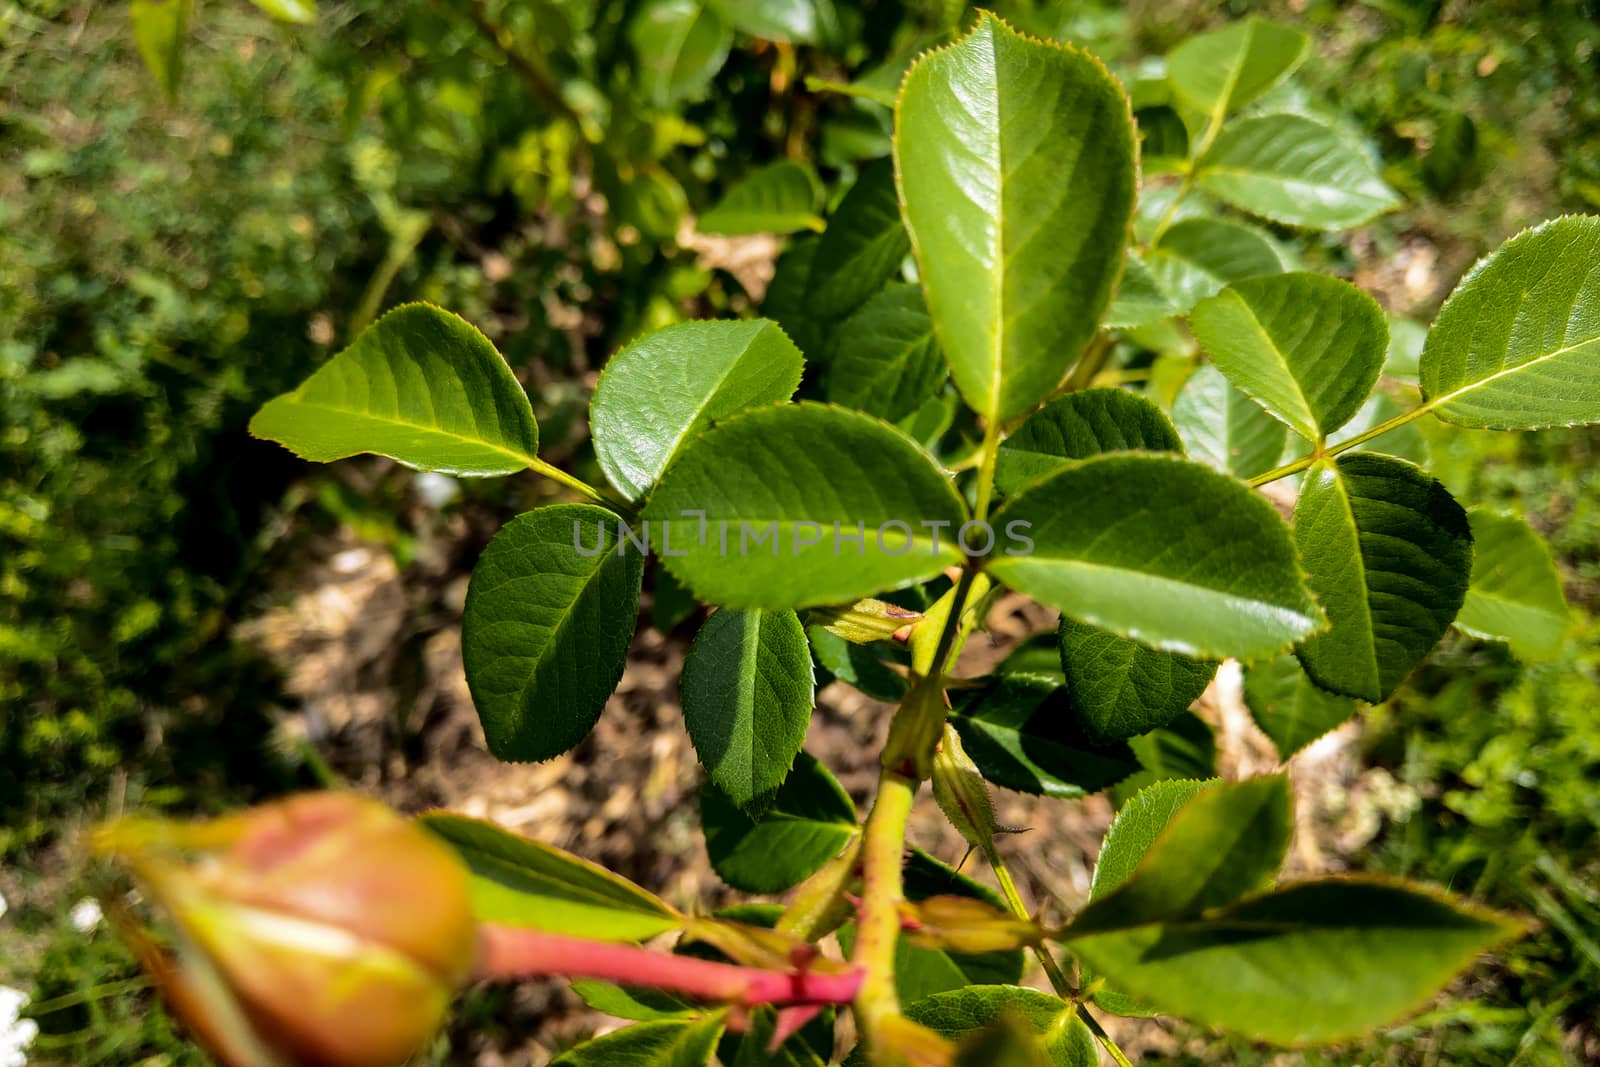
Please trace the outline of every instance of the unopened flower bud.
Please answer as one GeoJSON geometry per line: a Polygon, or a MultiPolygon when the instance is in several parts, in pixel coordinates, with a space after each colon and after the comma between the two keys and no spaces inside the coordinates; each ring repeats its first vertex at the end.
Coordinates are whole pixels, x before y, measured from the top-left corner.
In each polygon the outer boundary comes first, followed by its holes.
{"type": "Polygon", "coordinates": [[[189,825],[132,819],[106,826],[96,835],[96,847],[128,864],[152,900],[170,917],[176,929],[177,959],[169,959],[136,930],[129,931],[176,1011],[227,1067],[389,1067],[403,1063],[427,1041],[444,1018],[448,1002],[474,966],[479,946],[466,871],[446,846],[384,806],[351,794],[327,792],[301,795],[211,822],[189,825]]]}

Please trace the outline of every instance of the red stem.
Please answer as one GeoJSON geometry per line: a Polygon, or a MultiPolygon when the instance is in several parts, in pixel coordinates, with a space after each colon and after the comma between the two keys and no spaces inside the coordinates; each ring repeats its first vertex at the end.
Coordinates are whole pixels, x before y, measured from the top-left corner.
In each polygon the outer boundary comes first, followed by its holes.
{"type": "Polygon", "coordinates": [[[700,1000],[747,1005],[811,1005],[848,1003],[855,997],[863,977],[859,968],[843,972],[778,972],[654,951],[630,945],[600,942],[490,923],[480,925],[481,947],[476,977],[494,979],[546,976],[599,979],[678,992],[700,1000]]]}

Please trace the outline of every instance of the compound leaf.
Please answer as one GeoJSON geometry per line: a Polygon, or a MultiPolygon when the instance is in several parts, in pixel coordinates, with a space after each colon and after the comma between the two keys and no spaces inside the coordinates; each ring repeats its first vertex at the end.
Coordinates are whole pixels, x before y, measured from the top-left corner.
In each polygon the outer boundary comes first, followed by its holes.
{"type": "Polygon", "coordinates": [[[1086,459],[1042,479],[1007,501],[992,521],[1009,532],[1025,529],[1034,546],[1030,554],[994,555],[986,564],[992,576],[1079,621],[1164,650],[1199,658],[1256,658],[1282,651],[1318,628],[1322,617],[1303,581],[1288,530],[1270,503],[1240,482],[1191,461],[1159,454],[1117,453],[1086,459]]]}
{"type": "Polygon", "coordinates": [[[468,684],[491,751],[502,760],[545,760],[571,749],[589,733],[622,675],[637,616],[645,557],[630,544],[620,545],[615,514],[589,504],[546,506],[518,517],[500,529],[475,566],[469,583],[462,626],[462,652],[468,684]]]}
{"type": "Polygon", "coordinates": [[[987,418],[1008,419],[1031,408],[1054,388],[1093,333],[1109,301],[1121,263],[1134,201],[1136,147],[1127,97],[1099,61],[1086,53],[1019,35],[994,16],[983,15],[972,32],[948,48],[920,57],[905,78],[896,114],[895,151],[903,208],[936,329],[956,384],[969,405],[987,418]]]}
{"type": "Polygon", "coordinates": [[[489,340],[464,320],[429,304],[407,304],[387,313],[297,388],[264,404],[249,423],[252,435],[280,443],[302,458],[323,463],[366,452],[385,455],[411,467],[459,476],[503,475],[523,470],[535,461],[539,435],[527,396],[489,340]]]}
{"type": "Polygon", "coordinates": [[[1346,453],[1335,461],[1321,460],[1309,470],[1294,512],[1294,535],[1312,587],[1327,614],[1331,628],[1304,641],[1296,650],[1311,679],[1326,689],[1375,703],[1386,699],[1447,630],[1462,605],[1472,568],[1472,538],[1465,512],[1441,484],[1410,463],[1373,453],[1346,453]]]}
{"type": "Polygon", "coordinates": [[[1284,270],[1283,260],[1273,245],[1260,231],[1241,223],[1204,217],[1178,221],[1163,233],[1153,249],[1146,253],[1145,263],[1153,279],[1170,301],[1176,313],[1187,314],[1198,302],[1219,292],[1228,284],[1248,278],[1279,273],[1284,270]]]}
{"type": "Polygon", "coordinates": [[[609,480],[632,501],[645,496],[688,440],[714,423],[746,409],[788,401],[800,382],[804,361],[798,349],[773,321],[759,320],[686,321],[649,333],[617,352],[607,363],[591,399],[591,423],[596,455],[609,480]]]}
{"type": "Polygon", "coordinates": [[[772,802],[803,744],[814,703],[812,662],[804,628],[793,611],[769,612],[722,609],[706,619],[685,657],[681,677],[682,703],[686,726],[699,758],[713,782],[740,809],[758,818],[772,802]]]}

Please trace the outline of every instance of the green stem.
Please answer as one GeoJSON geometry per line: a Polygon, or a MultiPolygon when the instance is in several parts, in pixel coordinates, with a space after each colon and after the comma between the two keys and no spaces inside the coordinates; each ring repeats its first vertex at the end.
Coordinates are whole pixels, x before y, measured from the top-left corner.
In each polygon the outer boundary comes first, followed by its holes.
{"type": "Polygon", "coordinates": [[[1089,387],[1102,369],[1112,349],[1112,340],[1109,334],[1103,331],[1096,334],[1091,340],[1061,389],[1062,392],[1075,392],[1089,387]]]}
{"type": "Polygon", "coordinates": [[[1181,205],[1193,188],[1199,160],[1209,148],[1222,127],[1227,99],[1231,94],[1231,89],[1222,94],[1217,105],[1209,115],[1207,124],[1199,138],[1191,143],[1181,182],[1174,196],[1158,222],[1146,247],[1155,247],[1172,223],[1181,205]]]}
{"type": "Polygon", "coordinates": [[[854,1003],[856,1021],[875,1063],[883,1063],[879,1042],[884,1021],[898,1014],[899,1004],[895,981],[894,956],[901,925],[900,906],[903,900],[902,868],[905,833],[918,783],[893,769],[882,769],[879,789],[866,824],[862,847],[862,901],[852,961],[865,972],[854,1003]]]}
{"type": "MultiPolygon", "coordinates": [[[[1077,999],[1077,994],[1054,955],[1045,946],[1037,945],[1032,948],[1056,994],[1075,1006],[1077,1013],[1119,1067],[1131,1067],[1130,1061],[1083,1002],[1077,999]]],[[[991,845],[985,849],[986,857],[995,875],[1007,904],[1014,915],[1025,920],[1030,918],[1012,877],[997,849],[991,845]]]]}
{"type": "MultiPolygon", "coordinates": [[[[994,474],[1001,434],[1001,426],[999,418],[991,417],[988,421],[979,454],[978,482],[975,505],[975,519],[980,522],[987,518],[991,502],[993,490],[994,474]]],[[[963,606],[958,603],[956,607],[958,611],[963,606]]]]}
{"type": "Polygon", "coordinates": [[[1321,459],[1339,455],[1377,438],[1412,421],[1433,410],[1438,401],[1427,401],[1336,445],[1315,450],[1308,455],[1249,479],[1250,486],[1257,487],[1306,470],[1321,459]]]}
{"type": "Polygon", "coordinates": [[[612,509],[622,509],[631,515],[635,509],[630,505],[613,500],[600,490],[556,467],[534,456],[528,461],[529,469],[555,481],[577,492],[595,502],[612,509]]]}

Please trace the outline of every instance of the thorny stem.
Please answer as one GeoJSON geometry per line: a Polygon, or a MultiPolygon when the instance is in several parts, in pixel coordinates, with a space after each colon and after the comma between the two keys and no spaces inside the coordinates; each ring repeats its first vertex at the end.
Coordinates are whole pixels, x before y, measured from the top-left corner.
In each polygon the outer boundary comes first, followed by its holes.
{"type": "Polygon", "coordinates": [[[1308,455],[1249,479],[1249,485],[1258,487],[1305,470],[1323,458],[1335,456],[1366,443],[1414,420],[1431,411],[1438,403],[1438,399],[1425,402],[1338,444],[1317,449],[1308,455]]]}
{"type": "Polygon", "coordinates": [[[902,865],[906,829],[918,782],[888,766],[880,774],[879,789],[865,827],[862,851],[862,898],[853,961],[864,973],[854,1005],[857,1022],[875,1063],[882,1062],[879,1043],[884,1022],[898,1013],[898,997],[895,984],[894,953],[901,926],[899,909],[903,899],[902,865]]]}
{"type": "Polygon", "coordinates": [[[480,958],[475,972],[478,978],[497,979],[552,975],[570,978],[591,978],[678,992],[701,1000],[746,1005],[770,1004],[782,1006],[850,1003],[863,985],[860,971],[773,971],[649,950],[631,945],[599,942],[490,923],[480,926],[480,958]]]}

